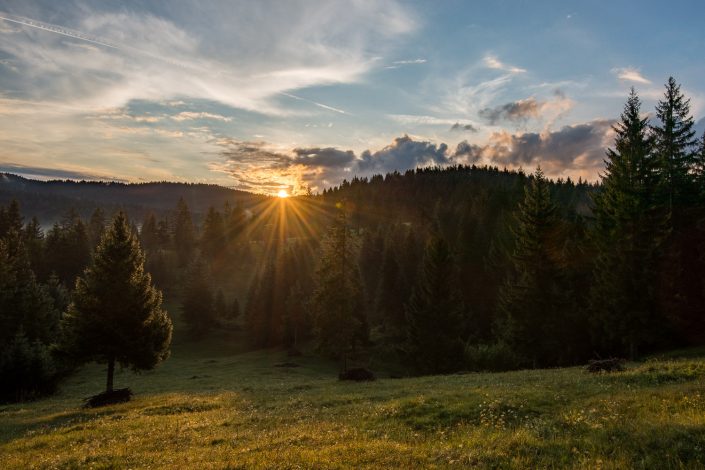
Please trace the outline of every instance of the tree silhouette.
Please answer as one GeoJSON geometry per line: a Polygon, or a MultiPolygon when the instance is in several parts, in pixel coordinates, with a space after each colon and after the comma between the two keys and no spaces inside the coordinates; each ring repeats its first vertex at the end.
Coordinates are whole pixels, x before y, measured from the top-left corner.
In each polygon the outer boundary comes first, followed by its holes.
{"type": "Polygon", "coordinates": [[[172,331],[172,324],[167,312],[162,309],[162,293],[152,286],[150,275],[144,271],[144,255],[124,213],[118,213],[103,236],[91,264],[77,280],[72,302],[63,320],[63,328],[65,335],[64,349],[81,362],[95,361],[108,364],[106,391],[112,391],[115,363],[136,370],[150,370],[168,357],[172,331]]]}

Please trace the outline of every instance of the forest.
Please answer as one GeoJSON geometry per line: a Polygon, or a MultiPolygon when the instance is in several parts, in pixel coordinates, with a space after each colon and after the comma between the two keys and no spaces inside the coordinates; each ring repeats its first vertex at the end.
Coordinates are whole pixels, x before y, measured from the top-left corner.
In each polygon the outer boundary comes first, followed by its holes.
{"type": "Polygon", "coordinates": [[[204,185],[36,182],[5,174],[0,182],[0,371],[0,400],[22,401],[53,393],[82,363],[97,361],[108,365],[107,391],[111,391],[114,364],[147,371],[168,358],[173,325],[182,325],[194,342],[229,330],[253,349],[278,348],[294,358],[307,350],[338,362],[342,376],[351,368],[369,368],[382,363],[403,376],[560,367],[611,357],[634,359],[659,351],[705,344],[705,136],[696,135],[688,100],[672,77],[653,114],[643,108],[633,88],[614,127],[614,141],[605,154],[605,167],[599,182],[547,178],[540,167],[530,172],[486,166],[430,167],[352,179],[320,193],[284,198],[267,197],[204,185]],[[115,306],[130,305],[128,313],[115,306]]]}

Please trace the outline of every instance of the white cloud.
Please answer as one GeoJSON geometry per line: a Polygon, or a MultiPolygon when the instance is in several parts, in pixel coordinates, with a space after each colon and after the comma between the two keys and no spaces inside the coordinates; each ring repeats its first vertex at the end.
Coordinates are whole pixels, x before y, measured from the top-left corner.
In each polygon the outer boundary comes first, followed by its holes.
{"type": "Polygon", "coordinates": [[[629,81],[644,84],[651,84],[652,82],[643,76],[639,70],[635,68],[631,67],[626,67],[622,68],[613,68],[612,71],[617,77],[619,79],[625,81],[629,81]]]}
{"type": "MultiPolygon", "coordinates": [[[[185,21],[192,13],[186,4],[170,7],[169,18],[145,12],[137,13],[128,10],[120,13],[90,10],[84,4],[68,5],[64,10],[84,15],[70,19],[74,29],[32,20],[16,23],[0,32],[11,36],[0,41],[0,51],[16,60],[20,75],[8,84],[25,98],[35,100],[53,100],[85,109],[125,106],[130,100],[168,101],[187,97],[216,101],[233,107],[270,115],[285,115],[291,112],[277,98],[281,93],[314,86],[357,82],[373,67],[374,57],[382,55],[395,38],[416,29],[416,19],[395,1],[383,3],[361,1],[320,5],[305,1],[269,4],[265,2],[212,4],[198,9],[204,23],[214,26],[198,29],[199,22],[185,21]],[[81,44],[90,47],[72,47],[81,44]]],[[[312,101],[311,105],[331,111],[339,111],[331,106],[312,101]]]]}
{"type": "Polygon", "coordinates": [[[525,73],[526,69],[518,67],[503,63],[494,55],[488,54],[483,59],[483,63],[487,68],[501,70],[513,74],[521,73],[525,73]]]}
{"type": "Polygon", "coordinates": [[[230,122],[233,118],[224,116],[217,114],[206,112],[198,112],[184,111],[172,116],[171,115],[171,119],[181,122],[183,121],[192,120],[202,119],[217,120],[225,122],[230,122]]]}

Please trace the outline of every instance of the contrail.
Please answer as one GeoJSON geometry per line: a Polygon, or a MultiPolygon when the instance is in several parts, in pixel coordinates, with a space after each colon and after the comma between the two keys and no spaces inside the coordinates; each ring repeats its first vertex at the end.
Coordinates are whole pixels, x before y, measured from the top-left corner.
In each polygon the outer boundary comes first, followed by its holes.
{"type": "Polygon", "coordinates": [[[34,20],[29,18],[11,15],[0,12],[0,19],[10,22],[58,34],[92,43],[98,45],[119,50],[121,49],[121,47],[80,32],[71,29],[34,20]]]}
{"type": "Polygon", "coordinates": [[[108,41],[85,33],[61,26],[27,18],[0,12],[0,20],[3,20],[14,23],[69,37],[120,51],[141,55],[156,60],[180,67],[203,73],[204,69],[191,64],[178,61],[129,46],[108,42],[108,41]]]}
{"type": "Polygon", "coordinates": [[[280,94],[296,100],[304,101],[327,110],[328,110],[342,114],[348,115],[349,113],[341,109],[330,106],[311,100],[284,92],[280,92],[280,94]]]}

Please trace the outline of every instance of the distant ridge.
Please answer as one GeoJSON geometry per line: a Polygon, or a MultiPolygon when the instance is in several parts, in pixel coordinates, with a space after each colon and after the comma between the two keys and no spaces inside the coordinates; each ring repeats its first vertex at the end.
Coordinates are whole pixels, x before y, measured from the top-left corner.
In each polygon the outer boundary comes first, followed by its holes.
{"type": "Polygon", "coordinates": [[[13,199],[17,199],[21,206],[24,214],[37,216],[44,225],[52,223],[70,208],[75,208],[82,217],[88,217],[95,208],[100,206],[109,211],[124,210],[134,219],[138,221],[148,212],[152,211],[159,214],[167,213],[174,208],[179,198],[183,197],[196,217],[206,212],[211,205],[220,208],[227,202],[233,205],[239,202],[246,208],[251,207],[268,197],[212,184],[167,182],[132,183],[89,181],[55,180],[46,181],[34,180],[10,173],[0,173],[0,204],[6,204],[13,199]]]}

